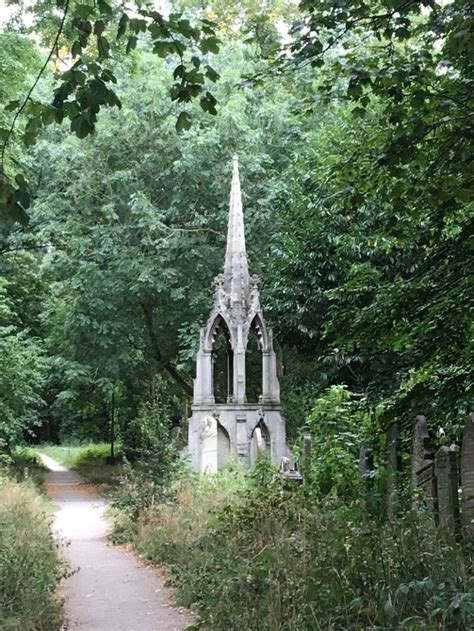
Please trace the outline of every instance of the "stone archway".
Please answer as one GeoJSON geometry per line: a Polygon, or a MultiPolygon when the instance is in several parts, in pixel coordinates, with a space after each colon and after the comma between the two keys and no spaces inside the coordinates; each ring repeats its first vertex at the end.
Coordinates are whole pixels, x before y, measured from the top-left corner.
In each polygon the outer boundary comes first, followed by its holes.
{"type": "Polygon", "coordinates": [[[265,453],[271,460],[271,440],[269,430],[262,418],[255,427],[250,438],[249,452],[250,460],[250,464],[252,465],[260,454],[265,453]]]}

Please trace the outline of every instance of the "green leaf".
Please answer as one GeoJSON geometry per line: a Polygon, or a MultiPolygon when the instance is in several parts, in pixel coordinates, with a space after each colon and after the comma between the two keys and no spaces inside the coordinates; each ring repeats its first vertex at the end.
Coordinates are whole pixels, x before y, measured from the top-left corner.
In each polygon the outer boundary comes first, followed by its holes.
{"type": "Polygon", "coordinates": [[[21,105],[21,101],[19,100],[12,100],[14,101],[10,101],[5,107],[5,111],[13,111],[17,110],[20,106],[21,105]]]}
{"type": "Polygon", "coordinates": [[[78,116],[71,121],[71,131],[75,132],[78,138],[84,138],[94,132],[94,126],[90,119],[89,114],[85,113],[78,116]]]}
{"type": "Polygon", "coordinates": [[[110,45],[108,41],[105,37],[101,36],[99,36],[97,42],[99,54],[100,58],[104,59],[109,57],[110,45]]]}
{"type": "Polygon", "coordinates": [[[104,32],[105,28],[105,24],[103,20],[98,20],[95,22],[94,29],[94,33],[99,36],[104,32]]]}
{"type": "Polygon", "coordinates": [[[210,114],[215,115],[217,114],[216,104],[217,102],[214,96],[210,92],[206,92],[205,96],[202,97],[200,101],[200,105],[202,109],[210,114]]]}
{"type": "Polygon", "coordinates": [[[98,3],[98,8],[101,13],[108,16],[113,15],[113,10],[111,6],[104,0],[98,0],[97,5],[98,3]]]}
{"type": "Polygon", "coordinates": [[[118,39],[124,35],[127,29],[128,23],[129,23],[129,19],[128,15],[124,13],[121,17],[119,21],[117,33],[117,39],[118,39]]]}
{"type": "Polygon", "coordinates": [[[209,53],[210,52],[215,53],[219,53],[219,47],[220,41],[216,36],[212,36],[203,40],[200,44],[200,48],[203,54],[209,53]]]}
{"type": "Polygon", "coordinates": [[[212,82],[216,82],[219,78],[220,76],[218,72],[213,68],[209,65],[206,65],[206,75],[212,82]]]}
{"type": "Polygon", "coordinates": [[[75,58],[81,55],[82,51],[82,46],[81,44],[77,39],[73,44],[71,48],[71,53],[73,58],[75,58]]]}
{"type": "Polygon", "coordinates": [[[136,48],[137,42],[137,37],[135,36],[130,36],[126,47],[126,51],[127,55],[129,53],[136,48]]]}
{"type": "Polygon", "coordinates": [[[192,124],[191,118],[188,112],[184,111],[180,113],[176,122],[176,130],[179,132],[190,129],[192,124]]]}

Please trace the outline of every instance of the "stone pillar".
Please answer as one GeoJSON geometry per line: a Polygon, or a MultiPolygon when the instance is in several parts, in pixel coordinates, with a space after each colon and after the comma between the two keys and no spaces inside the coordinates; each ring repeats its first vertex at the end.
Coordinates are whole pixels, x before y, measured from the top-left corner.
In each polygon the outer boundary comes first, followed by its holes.
{"type": "Polygon", "coordinates": [[[464,429],[462,445],[461,460],[462,508],[462,517],[463,531],[465,536],[474,540],[474,413],[471,413],[468,418],[464,429]]]}
{"type": "Polygon", "coordinates": [[[242,326],[237,326],[237,334],[236,347],[234,350],[234,369],[233,373],[234,383],[234,399],[237,404],[242,404],[246,403],[246,351],[243,340],[243,335],[242,326]]]}
{"type": "Polygon", "coordinates": [[[249,466],[248,465],[248,448],[247,425],[247,415],[244,413],[236,413],[236,448],[238,461],[245,467],[249,466]]]}
{"type": "Polygon", "coordinates": [[[280,393],[279,382],[277,376],[277,368],[276,355],[273,350],[268,350],[262,352],[262,403],[274,403],[278,404],[280,400],[280,393]]]}
{"type": "Polygon", "coordinates": [[[435,471],[437,487],[437,492],[439,523],[439,527],[448,535],[454,537],[459,531],[459,514],[458,491],[458,478],[457,451],[453,448],[442,446],[435,455],[435,471]]]}
{"type": "Polygon", "coordinates": [[[213,376],[212,351],[200,349],[197,354],[196,361],[196,377],[194,381],[194,404],[213,404],[215,400],[213,390],[213,376]]]}

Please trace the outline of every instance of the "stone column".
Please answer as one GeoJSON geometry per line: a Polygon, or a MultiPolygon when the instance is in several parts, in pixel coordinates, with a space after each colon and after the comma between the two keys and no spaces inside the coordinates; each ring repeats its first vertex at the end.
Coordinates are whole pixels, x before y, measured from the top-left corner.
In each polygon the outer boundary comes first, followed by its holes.
{"type": "Polygon", "coordinates": [[[213,404],[215,400],[213,390],[213,376],[212,355],[212,351],[200,349],[197,354],[196,361],[196,377],[194,381],[194,403],[198,405],[201,404],[213,404]]]}
{"type": "Polygon", "coordinates": [[[243,341],[242,325],[237,327],[237,334],[236,347],[234,350],[234,372],[233,376],[234,380],[234,399],[237,404],[242,404],[246,403],[246,353],[243,341]]]}
{"type": "Polygon", "coordinates": [[[274,351],[271,350],[262,352],[262,403],[279,403],[280,397],[279,383],[278,381],[276,369],[276,355],[274,351]]]}

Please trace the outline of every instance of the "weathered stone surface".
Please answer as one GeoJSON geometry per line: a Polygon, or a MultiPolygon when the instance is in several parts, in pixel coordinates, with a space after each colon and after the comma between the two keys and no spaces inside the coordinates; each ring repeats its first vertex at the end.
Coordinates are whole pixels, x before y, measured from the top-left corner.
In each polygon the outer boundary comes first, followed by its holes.
{"type": "Polygon", "coordinates": [[[458,476],[458,466],[457,459],[458,455],[456,450],[446,446],[442,446],[435,455],[435,470],[437,489],[438,512],[439,520],[439,527],[448,535],[455,536],[459,529],[458,476]]]}
{"type": "MultiPolygon", "coordinates": [[[[237,157],[234,157],[224,272],[216,276],[214,283],[214,302],[207,324],[201,331],[200,346],[196,359],[196,373],[192,411],[192,416],[189,422],[188,446],[192,466],[198,470],[203,470],[202,426],[203,419],[209,416],[217,418],[228,439],[230,454],[234,456],[245,466],[251,464],[257,453],[251,446],[255,428],[264,425],[269,437],[264,436],[272,460],[276,465],[287,452],[285,422],[281,414],[280,395],[276,357],[273,347],[272,332],[266,326],[260,304],[258,285],[258,278],[249,274],[246,250],[241,192],[237,157]],[[248,404],[246,397],[246,354],[250,329],[255,330],[262,355],[262,370],[261,393],[258,404],[248,404]],[[228,357],[227,404],[215,404],[213,377],[213,349],[219,330],[225,331],[229,346],[228,357]]],[[[227,448],[222,438],[216,449],[227,448]]]]}
{"type": "Polygon", "coordinates": [[[468,537],[474,538],[474,413],[471,413],[468,418],[464,429],[461,456],[461,474],[462,496],[462,521],[464,532],[468,537]]]}
{"type": "Polygon", "coordinates": [[[359,457],[359,473],[362,479],[367,481],[373,478],[374,474],[374,462],[373,451],[371,447],[365,443],[360,446],[359,457]]]}
{"type": "Polygon", "coordinates": [[[388,429],[387,438],[387,447],[388,463],[391,470],[395,472],[400,472],[402,468],[401,440],[399,428],[396,423],[392,423],[388,429]]]}
{"type": "Polygon", "coordinates": [[[387,434],[387,449],[388,471],[387,483],[388,503],[388,512],[391,517],[395,517],[398,507],[399,498],[398,495],[398,484],[397,475],[402,469],[401,440],[398,424],[394,423],[390,425],[387,434]]]}
{"type": "Polygon", "coordinates": [[[310,470],[312,453],[312,438],[309,429],[306,427],[303,432],[301,444],[301,469],[305,477],[310,470]]]}
{"type": "Polygon", "coordinates": [[[420,415],[416,417],[413,433],[411,463],[412,491],[414,495],[415,505],[419,507],[424,505],[435,514],[437,501],[436,498],[436,483],[433,457],[430,438],[425,416],[420,415]]]}

